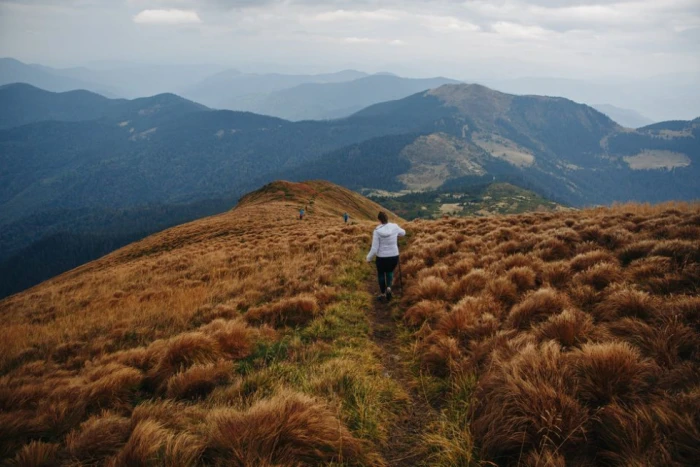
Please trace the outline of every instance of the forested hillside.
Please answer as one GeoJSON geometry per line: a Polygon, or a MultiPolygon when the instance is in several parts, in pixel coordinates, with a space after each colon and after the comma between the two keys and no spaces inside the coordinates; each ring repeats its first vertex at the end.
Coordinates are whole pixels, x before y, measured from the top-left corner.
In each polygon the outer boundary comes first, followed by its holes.
{"type": "MultiPolygon", "coordinates": [[[[592,108],[562,98],[507,95],[478,85],[447,85],[395,101],[374,105],[340,120],[295,122],[243,112],[214,111],[171,94],[132,100],[110,100],[86,93],[53,94],[22,85],[0,88],[0,97],[11,104],[0,109],[0,120],[10,127],[0,131],[0,225],[5,233],[0,240],[0,262],[18,254],[29,264],[38,262],[28,253],[42,251],[42,247],[23,249],[50,235],[87,235],[114,245],[177,223],[214,212],[185,208],[186,216],[168,214],[170,205],[232,206],[240,195],[273,179],[326,179],[353,189],[432,190],[493,181],[508,181],[561,204],[579,206],[634,200],[655,202],[671,199],[695,199],[700,197],[698,162],[700,155],[700,120],[662,123],[635,130],[625,129],[592,108]],[[116,235],[106,232],[98,222],[80,221],[69,230],[63,228],[82,210],[102,211],[92,218],[103,219],[117,209],[136,215],[133,225],[141,224],[139,211],[154,213],[147,229],[138,228],[116,235]],[[38,218],[54,219],[54,223],[32,221],[38,218]]],[[[73,254],[59,251],[57,258],[73,254]]]]}

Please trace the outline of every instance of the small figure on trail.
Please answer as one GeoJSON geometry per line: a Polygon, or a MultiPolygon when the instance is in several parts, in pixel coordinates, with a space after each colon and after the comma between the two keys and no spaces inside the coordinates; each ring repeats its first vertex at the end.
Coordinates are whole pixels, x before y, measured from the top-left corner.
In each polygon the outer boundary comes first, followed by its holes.
{"type": "Polygon", "coordinates": [[[299,220],[303,220],[303,218],[305,214],[305,212],[304,208],[301,208],[299,211],[299,220]]]}
{"type": "Polygon", "coordinates": [[[374,229],[371,249],[366,259],[369,263],[376,254],[376,265],[380,290],[380,294],[377,298],[381,300],[385,298],[391,301],[392,295],[393,272],[399,262],[398,237],[406,234],[405,230],[401,229],[397,224],[388,222],[388,216],[383,212],[379,212],[378,220],[382,223],[374,229]]]}
{"type": "Polygon", "coordinates": [[[343,215],[344,223],[348,224],[349,216],[347,212],[346,211],[343,215]]]}

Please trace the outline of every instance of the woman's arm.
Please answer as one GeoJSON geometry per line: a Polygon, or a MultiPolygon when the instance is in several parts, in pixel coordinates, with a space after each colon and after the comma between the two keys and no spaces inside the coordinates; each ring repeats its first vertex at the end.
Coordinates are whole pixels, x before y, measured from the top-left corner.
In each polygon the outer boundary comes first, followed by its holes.
{"type": "Polygon", "coordinates": [[[373,233],[373,238],[370,252],[369,253],[366,258],[367,262],[370,262],[373,257],[374,256],[375,256],[378,250],[379,242],[379,237],[377,232],[376,229],[373,233]]]}

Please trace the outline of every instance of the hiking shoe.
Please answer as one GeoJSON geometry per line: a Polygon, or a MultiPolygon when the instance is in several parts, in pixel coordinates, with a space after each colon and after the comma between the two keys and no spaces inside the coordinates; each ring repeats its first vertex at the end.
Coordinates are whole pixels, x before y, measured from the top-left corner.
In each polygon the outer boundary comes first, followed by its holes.
{"type": "Polygon", "coordinates": [[[385,294],[379,294],[378,296],[377,294],[376,300],[379,301],[384,301],[386,298],[385,294]]]}
{"type": "Polygon", "coordinates": [[[387,287],[386,292],[386,297],[389,302],[392,298],[392,292],[391,287],[387,287]]]}

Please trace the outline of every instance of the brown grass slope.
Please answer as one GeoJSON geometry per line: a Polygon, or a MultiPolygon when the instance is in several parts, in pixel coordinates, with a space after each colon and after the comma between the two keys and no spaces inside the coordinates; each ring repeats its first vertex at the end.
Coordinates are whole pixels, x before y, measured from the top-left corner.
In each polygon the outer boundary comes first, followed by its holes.
{"type": "Polygon", "coordinates": [[[597,465],[697,465],[700,450],[700,205],[678,203],[655,206],[627,205],[565,213],[529,214],[481,219],[450,219],[431,222],[419,221],[406,225],[414,238],[402,257],[406,289],[402,302],[403,320],[413,330],[411,344],[427,388],[443,409],[445,419],[428,439],[444,447],[433,456],[434,465],[493,463],[504,466],[597,465]]]}
{"type": "Polygon", "coordinates": [[[387,442],[392,404],[404,400],[403,390],[382,375],[363,312],[368,306],[366,294],[357,292],[364,280],[354,267],[370,239],[371,223],[380,207],[356,194],[326,182],[275,182],[243,198],[233,211],[166,230],[0,302],[0,317],[3,323],[0,344],[0,459],[19,465],[327,465],[382,465],[377,446],[387,442]],[[357,224],[344,225],[341,215],[346,210],[357,224]],[[298,208],[306,206],[307,218],[298,221],[298,208]]]}

